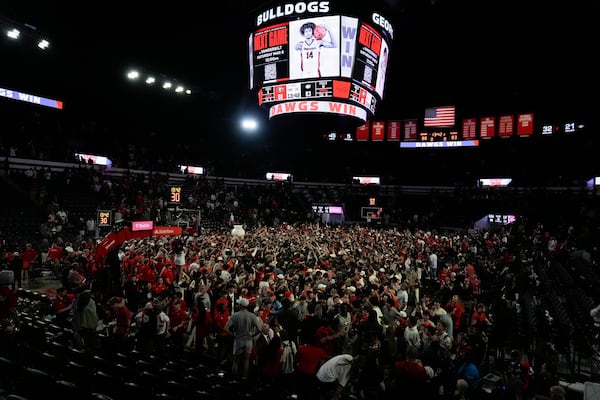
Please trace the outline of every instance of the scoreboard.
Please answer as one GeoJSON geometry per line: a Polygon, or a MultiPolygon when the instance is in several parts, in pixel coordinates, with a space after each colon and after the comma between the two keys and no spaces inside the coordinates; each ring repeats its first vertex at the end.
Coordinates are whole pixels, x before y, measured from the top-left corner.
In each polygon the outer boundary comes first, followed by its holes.
{"type": "Polygon", "coordinates": [[[254,29],[248,39],[248,53],[250,68],[250,90],[256,90],[259,105],[268,110],[269,118],[287,114],[304,113],[324,113],[352,117],[364,122],[374,115],[378,103],[383,98],[387,69],[394,32],[391,22],[378,11],[366,11],[363,5],[358,13],[354,4],[339,1],[314,1],[276,4],[258,14],[254,21],[254,29]]]}

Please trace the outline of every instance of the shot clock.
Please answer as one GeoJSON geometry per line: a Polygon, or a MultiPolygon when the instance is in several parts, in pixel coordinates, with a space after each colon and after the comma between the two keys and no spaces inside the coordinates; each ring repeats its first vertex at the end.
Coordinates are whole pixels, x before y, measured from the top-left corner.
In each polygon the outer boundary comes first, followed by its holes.
{"type": "Polygon", "coordinates": [[[109,227],[111,226],[112,218],[112,211],[110,210],[98,210],[97,213],[97,223],[98,227],[109,227]]]}
{"type": "Polygon", "coordinates": [[[168,199],[169,204],[174,205],[181,205],[182,187],[178,185],[174,185],[169,187],[169,201],[168,199]]]}

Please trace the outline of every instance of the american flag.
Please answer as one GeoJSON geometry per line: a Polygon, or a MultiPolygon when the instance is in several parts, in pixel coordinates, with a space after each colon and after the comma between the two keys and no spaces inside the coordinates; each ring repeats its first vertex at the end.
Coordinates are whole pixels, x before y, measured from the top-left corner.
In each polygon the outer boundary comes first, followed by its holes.
{"type": "Polygon", "coordinates": [[[455,106],[444,106],[442,107],[438,107],[426,108],[425,110],[424,127],[450,127],[455,125],[455,106]]]}

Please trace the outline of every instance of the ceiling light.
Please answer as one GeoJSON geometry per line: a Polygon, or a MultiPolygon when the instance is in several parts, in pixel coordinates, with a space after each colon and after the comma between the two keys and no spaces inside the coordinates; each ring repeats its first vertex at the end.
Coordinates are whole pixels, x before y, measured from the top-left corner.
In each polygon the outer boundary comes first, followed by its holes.
{"type": "Polygon", "coordinates": [[[12,39],[18,39],[20,35],[20,31],[18,29],[14,28],[8,31],[7,32],[7,36],[12,39]]]}
{"type": "Polygon", "coordinates": [[[48,48],[50,43],[45,39],[41,39],[37,46],[41,49],[44,50],[46,50],[48,48]]]}

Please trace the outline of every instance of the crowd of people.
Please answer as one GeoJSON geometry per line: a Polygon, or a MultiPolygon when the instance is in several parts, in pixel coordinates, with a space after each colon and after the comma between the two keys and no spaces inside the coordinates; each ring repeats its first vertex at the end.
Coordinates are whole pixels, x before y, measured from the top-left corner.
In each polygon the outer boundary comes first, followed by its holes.
{"type": "Polygon", "coordinates": [[[534,337],[527,343],[510,341],[510,307],[518,307],[519,293],[536,292],[535,268],[569,248],[562,242],[557,248],[553,236],[537,227],[535,231],[525,232],[517,225],[497,233],[470,233],[342,225],[333,227],[310,223],[246,229],[244,236],[234,236],[229,229],[202,231],[178,237],[151,237],[127,241],[105,257],[95,257],[95,240],[83,241],[80,246],[53,244],[55,262],[63,266],[62,285],[54,300],[54,321],[73,330],[72,347],[93,351],[108,346],[119,353],[134,349],[148,353],[195,353],[200,358],[210,360],[239,379],[271,385],[309,399],[319,395],[334,399],[350,395],[368,398],[396,397],[409,393],[442,399],[483,398],[481,381],[484,373],[501,374],[506,399],[550,398],[558,382],[557,355],[551,346],[534,354],[534,337]]]}
{"type": "Polygon", "coordinates": [[[81,350],[109,349],[118,353],[130,350],[165,354],[192,353],[243,380],[275,386],[308,399],[327,393],[329,398],[353,395],[365,398],[397,397],[409,393],[443,399],[482,397],[482,377],[489,372],[502,376],[504,398],[552,398],[558,382],[558,362],[551,329],[534,337],[516,338],[511,316],[528,298],[542,297],[538,276],[553,259],[564,259],[577,249],[589,251],[595,267],[598,255],[589,231],[561,224],[550,227],[524,219],[500,229],[485,231],[433,228],[432,220],[403,212],[379,225],[347,224],[330,226],[293,208],[294,196],[291,183],[273,184],[258,188],[242,185],[232,188],[207,178],[189,176],[184,183],[189,191],[184,203],[215,224],[208,228],[193,220],[182,236],[141,238],[124,243],[104,257],[96,254],[100,233],[91,215],[77,214],[68,208],[59,194],[70,191],[92,191],[102,207],[113,209],[122,220],[152,220],[167,225],[176,221],[163,196],[168,184],[164,175],[127,174],[109,178],[90,165],[57,173],[35,173],[22,179],[48,210],[42,242],[15,244],[2,239],[1,265],[12,272],[10,286],[14,292],[32,278],[32,266],[45,264],[62,284],[54,299],[54,322],[74,332],[68,345],[81,350]],[[231,227],[234,222],[245,226],[244,236],[232,236],[231,227]],[[75,232],[73,240],[61,239],[75,232]]]}

